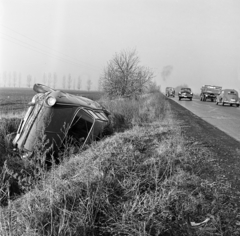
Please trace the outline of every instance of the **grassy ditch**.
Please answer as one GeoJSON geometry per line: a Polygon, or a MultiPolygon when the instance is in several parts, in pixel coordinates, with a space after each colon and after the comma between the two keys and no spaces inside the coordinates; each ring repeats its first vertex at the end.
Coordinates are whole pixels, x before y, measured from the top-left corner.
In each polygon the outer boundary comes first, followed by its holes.
{"type": "Polygon", "coordinates": [[[120,119],[113,124],[115,131],[122,131],[97,143],[93,143],[87,150],[67,158],[58,166],[47,172],[43,172],[41,178],[25,194],[14,200],[8,199],[8,205],[0,210],[0,235],[37,235],[153,235],[239,235],[236,224],[237,214],[228,192],[230,187],[227,183],[219,182],[201,178],[205,173],[214,172],[213,158],[208,150],[188,144],[184,139],[178,124],[172,119],[170,106],[161,94],[154,94],[138,102],[134,101],[122,102],[105,101],[105,106],[112,111],[117,111],[124,117],[116,116],[114,120],[120,119]],[[208,222],[195,227],[192,222],[201,222],[205,220],[208,222]],[[117,129],[121,125],[121,129],[117,129]]]}

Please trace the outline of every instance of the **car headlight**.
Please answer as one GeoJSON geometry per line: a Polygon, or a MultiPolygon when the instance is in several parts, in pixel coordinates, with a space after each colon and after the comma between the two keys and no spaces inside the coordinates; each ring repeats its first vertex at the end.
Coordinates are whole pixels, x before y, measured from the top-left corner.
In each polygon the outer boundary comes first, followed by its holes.
{"type": "Polygon", "coordinates": [[[49,96],[46,100],[46,104],[49,106],[53,106],[56,102],[56,98],[50,96],[50,98],[49,96]]]}

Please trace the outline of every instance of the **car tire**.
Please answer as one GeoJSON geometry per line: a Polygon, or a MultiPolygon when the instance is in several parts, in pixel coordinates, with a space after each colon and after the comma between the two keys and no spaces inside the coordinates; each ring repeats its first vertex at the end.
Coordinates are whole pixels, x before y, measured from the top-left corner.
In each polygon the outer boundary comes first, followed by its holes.
{"type": "Polygon", "coordinates": [[[239,104],[235,105],[238,107],[239,107],[239,104]]]}
{"type": "Polygon", "coordinates": [[[180,96],[179,98],[179,102],[181,100],[180,96]]]}
{"type": "Polygon", "coordinates": [[[226,103],[222,102],[222,106],[226,105],[224,104],[226,103]]]}
{"type": "Polygon", "coordinates": [[[211,102],[215,101],[213,100],[215,99],[211,99],[211,102]]]}
{"type": "Polygon", "coordinates": [[[232,104],[229,105],[232,106],[232,104]]]}
{"type": "Polygon", "coordinates": [[[192,98],[190,98],[190,101],[192,101],[192,98]]]}

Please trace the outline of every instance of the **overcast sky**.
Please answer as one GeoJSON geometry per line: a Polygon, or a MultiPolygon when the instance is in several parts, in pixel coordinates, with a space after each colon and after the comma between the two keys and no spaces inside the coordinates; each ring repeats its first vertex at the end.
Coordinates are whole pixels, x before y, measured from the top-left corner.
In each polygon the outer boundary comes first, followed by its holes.
{"type": "Polygon", "coordinates": [[[3,81],[3,73],[13,76],[14,72],[22,77],[22,81],[30,74],[34,77],[36,82],[43,82],[43,74],[56,73],[58,80],[58,87],[62,88],[62,77],[71,74],[72,78],[82,77],[82,88],[86,89],[86,80],[91,79],[93,83],[92,89],[97,89],[98,80],[108,62],[115,54],[124,50],[137,50],[142,65],[150,68],[154,71],[156,83],[160,85],[163,91],[167,85],[175,87],[182,84],[187,84],[195,93],[199,93],[202,84],[210,84],[221,85],[226,88],[236,88],[240,93],[240,0],[235,0],[0,0],[0,77],[3,81]],[[171,66],[172,70],[168,77],[164,79],[161,74],[165,66],[171,66]]]}

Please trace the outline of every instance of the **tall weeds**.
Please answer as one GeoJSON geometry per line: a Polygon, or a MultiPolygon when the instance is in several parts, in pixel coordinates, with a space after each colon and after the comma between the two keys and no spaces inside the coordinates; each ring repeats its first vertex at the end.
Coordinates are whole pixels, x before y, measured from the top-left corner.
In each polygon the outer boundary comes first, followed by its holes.
{"type": "Polygon", "coordinates": [[[134,101],[125,103],[121,102],[118,110],[112,101],[106,101],[105,106],[112,111],[120,111],[124,116],[127,128],[134,127],[97,143],[93,143],[88,149],[81,153],[73,156],[67,161],[47,172],[45,178],[38,182],[35,187],[20,198],[12,202],[6,207],[2,209],[0,216],[0,235],[50,235],[74,235],[78,236],[93,235],[182,235],[233,235],[234,230],[232,226],[234,210],[227,195],[229,188],[227,184],[211,182],[202,178],[196,174],[210,165],[212,172],[213,170],[211,155],[207,155],[207,150],[203,149],[199,151],[193,147],[187,147],[182,137],[180,128],[170,122],[171,114],[167,101],[161,100],[161,96],[156,95],[142,99],[134,110],[134,101]],[[191,220],[196,222],[203,221],[207,216],[212,217],[208,227],[196,228],[191,227],[191,220]],[[227,217],[228,221],[224,221],[227,217]]]}

